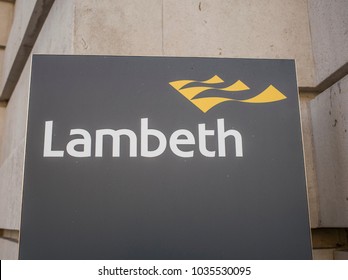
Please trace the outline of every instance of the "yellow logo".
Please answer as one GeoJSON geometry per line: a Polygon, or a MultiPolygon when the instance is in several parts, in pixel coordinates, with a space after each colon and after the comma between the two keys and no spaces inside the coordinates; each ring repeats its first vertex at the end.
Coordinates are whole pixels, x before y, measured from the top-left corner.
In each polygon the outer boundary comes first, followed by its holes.
{"type": "Polygon", "coordinates": [[[251,98],[245,99],[236,99],[228,97],[199,97],[195,98],[196,96],[205,91],[212,89],[222,91],[226,93],[237,92],[242,91],[246,91],[250,89],[246,84],[239,80],[229,86],[222,88],[214,87],[213,85],[225,82],[218,76],[216,75],[211,78],[207,80],[203,81],[189,80],[181,80],[170,82],[169,84],[201,110],[201,111],[206,112],[215,106],[221,103],[229,101],[248,103],[267,103],[274,102],[286,99],[287,97],[276,88],[272,85],[270,85],[263,91],[257,95],[251,98]],[[192,83],[197,83],[204,84],[201,86],[196,86],[188,87],[186,86],[192,83]]]}

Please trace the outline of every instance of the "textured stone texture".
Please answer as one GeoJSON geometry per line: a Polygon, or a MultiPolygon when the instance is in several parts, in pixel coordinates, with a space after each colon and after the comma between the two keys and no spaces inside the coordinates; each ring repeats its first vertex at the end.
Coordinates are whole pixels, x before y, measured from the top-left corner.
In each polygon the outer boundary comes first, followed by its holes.
{"type": "Polygon", "coordinates": [[[24,34],[31,15],[35,4],[37,0],[16,0],[13,22],[7,43],[8,47],[7,49],[6,47],[3,68],[2,79],[0,79],[0,88],[2,89],[4,83],[9,73],[21,42],[24,34]]]}
{"type": "Polygon", "coordinates": [[[0,2],[0,46],[6,46],[6,44],[10,30],[12,24],[13,16],[13,4],[11,3],[4,2],[0,2]]]}
{"type": "Polygon", "coordinates": [[[317,95],[309,93],[302,93],[300,96],[301,122],[302,126],[302,130],[304,150],[305,162],[307,185],[309,208],[310,220],[311,228],[315,228],[319,226],[318,206],[318,196],[317,177],[314,156],[313,144],[312,123],[310,109],[310,101],[317,95]]]}
{"type": "Polygon", "coordinates": [[[1,150],[2,142],[4,137],[3,126],[4,128],[5,119],[6,107],[4,103],[0,103],[0,159],[1,157],[1,150]]]}
{"type": "Polygon", "coordinates": [[[0,238],[0,259],[3,260],[17,260],[18,258],[18,253],[19,247],[18,243],[17,243],[0,238]]]}
{"type": "Polygon", "coordinates": [[[317,167],[319,208],[319,227],[348,227],[348,130],[348,75],[346,77],[324,92],[311,101],[311,113],[312,117],[316,167],[317,167]]]}
{"type": "MultiPolygon", "coordinates": [[[[6,109],[6,113],[3,132],[4,138],[0,151],[0,228],[15,229],[19,229],[20,223],[20,218],[22,191],[22,180],[24,160],[24,147],[26,128],[30,73],[31,60],[28,60],[14,91],[6,109]]],[[[33,53],[53,53],[61,54],[72,53],[72,43],[74,6],[72,1],[56,1],[52,8],[33,49],[33,53]],[[62,25],[63,20],[66,24],[62,25]]]]}
{"type": "Polygon", "coordinates": [[[3,134],[4,136],[0,148],[0,228],[11,229],[19,229],[20,223],[21,204],[24,156],[24,147],[27,113],[27,107],[29,84],[29,62],[24,70],[13,95],[6,108],[4,120],[3,134]]]}
{"type": "Polygon", "coordinates": [[[91,0],[76,0],[75,23],[75,53],[84,54],[141,55],[198,56],[276,58],[295,58],[297,62],[300,86],[313,86],[313,66],[307,9],[307,4],[306,0],[282,2],[275,0],[265,2],[261,1],[219,0],[213,1],[183,0],[150,0],[145,2],[140,0],[103,1],[91,0]],[[283,9],[285,4],[288,9],[283,9]]]}
{"type": "Polygon", "coordinates": [[[163,22],[162,13],[162,0],[149,0],[145,1],[141,0],[120,0],[116,1],[110,0],[101,1],[97,0],[76,0],[75,21],[75,40],[74,45],[76,54],[94,54],[117,55],[162,55],[162,26],[163,22]]]}
{"type": "Polygon", "coordinates": [[[333,260],[334,254],[334,250],[336,249],[314,249],[313,252],[313,260],[333,260]]]}
{"type": "Polygon", "coordinates": [[[182,56],[205,56],[259,58],[296,58],[299,86],[313,86],[313,65],[307,7],[307,1],[303,0],[296,1],[288,0],[281,1],[275,0],[264,1],[238,0],[218,0],[214,1],[204,0],[169,0],[164,1],[163,14],[163,53],[167,55],[182,56]]]}
{"type": "Polygon", "coordinates": [[[23,170],[24,162],[24,140],[11,154],[0,167],[0,228],[10,229],[14,229],[19,230],[20,226],[21,207],[22,199],[23,170]]]}
{"type": "Polygon", "coordinates": [[[316,83],[319,83],[343,65],[348,62],[348,0],[333,0],[329,1],[325,0],[308,0],[308,4],[313,51],[316,74],[316,83]]]}
{"type": "Polygon", "coordinates": [[[55,1],[43,26],[35,44],[32,53],[35,54],[72,54],[73,50],[73,46],[74,14],[75,10],[74,9],[75,6],[74,1],[68,0],[59,0],[55,1]]]}
{"type": "Polygon", "coordinates": [[[4,51],[5,53],[4,49],[0,49],[0,83],[1,81],[1,80],[3,69],[4,51]]]}
{"type": "Polygon", "coordinates": [[[4,132],[5,138],[1,147],[0,148],[0,170],[3,163],[12,153],[18,146],[18,145],[24,141],[25,135],[27,115],[27,109],[29,86],[30,64],[29,61],[23,71],[22,75],[8,104],[6,108],[6,113],[3,134],[4,132]]]}
{"type": "Polygon", "coordinates": [[[337,260],[348,260],[348,250],[341,250],[343,251],[338,250],[334,252],[334,259],[337,260]]]}

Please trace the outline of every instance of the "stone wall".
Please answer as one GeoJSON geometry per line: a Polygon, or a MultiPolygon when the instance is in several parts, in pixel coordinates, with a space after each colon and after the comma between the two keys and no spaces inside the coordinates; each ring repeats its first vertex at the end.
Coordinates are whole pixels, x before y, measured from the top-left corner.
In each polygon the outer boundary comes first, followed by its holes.
{"type": "MultiPolygon", "coordinates": [[[[132,55],[234,57],[257,58],[296,58],[298,80],[300,91],[302,120],[311,223],[313,229],[323,227],[348,227],[348,176],[344,171],[348,169],[348,137],[347,131],[348,99],[347,63],[348,59],[348,0],[327,1],[323,0],[179,0],[58,0],[17,0],[15,4],[0,1],[0,96],[3,100],[0,111],[0,229],[19,232],[24,158],[24,149],[31,60],[26,53],[132,55]],[[44,2],[53,2],[52,7],[43,8],[44,2]],[[8,84],[13,85],[13,90],[8,91],[8,84]],[[38,27],[44,17],[42,29],[38,27]],[[30,42],[23,47],[24,42],[30,42]]],[[[0,238],[0,258],[16,258],[19,245],[11,240],[0,238]]]]}

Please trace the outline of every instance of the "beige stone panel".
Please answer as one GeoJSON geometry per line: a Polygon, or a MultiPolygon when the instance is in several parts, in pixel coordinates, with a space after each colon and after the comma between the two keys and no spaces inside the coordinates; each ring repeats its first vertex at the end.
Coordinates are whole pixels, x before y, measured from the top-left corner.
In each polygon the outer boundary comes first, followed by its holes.
{"type": "Polygon", "coordinates": [[[73,54],[73,41],[74,19],[74,9],[75,5],[74,1],[70,0],[59,0],[54,2],[51,9],[38,37],[33,49],[32,54],[73,54]]]}
{"type": "MultiPolygon", "coordinates": [[[[3,128],[4,128],[5,120],[6,107],[4,103],[0,103],[0,147],[2,146],[2,142],[4,137],[3,128]]],[[[1,157],[1,148],[0,150],[0,159],[1,157]]]]}
{"type": "Polygon", "coordinates": [[[308,6],[312,39],[313,53],[315,62],[316,78],[316,82],[319,83],[343,65],[348,62],[348,0],[308,0],[308,6]]]}
{"type": "Polygon", "coordinates": [[[303,139],[305,162],[306,175],[309,207],[309,211],[311,228],[317,228],[319,223],[318,218],[318,193],[317,178],[315,166],[313,145],[313,141],[312,124],[309,104],[312,99],[316,96],[316,94],[306,93],[300,93],[300,100],[301,118],[303,139]]]}
{"type": "Polygon", "coordinates": [[[29,64],[28,62],[12,96],[6,108],[6,112],[4,122],[2,144],[0,152],[0,228],[10,229],[14,229],[18,230],[20,225],[21,200],[22,196],[22,187],[24,156],[24,143],[27,115],[27,106],[29,83],[29,64]]]}
{"type": "Polygon", "coordinates": [[[2,79],[0,79],[0,88],[1,88],[7,77],[9,73],[15,58],[21,42],[29,21],[36,2],[36,0],[16,0],[13,22],[11,30],[8,38],[7,45],[8,46],[5,51],[5,54],[3,68],[2,79]]]}
{"type": "Polygon", "coordinates": [[[22,141],[14,151],[13,149],[11,154],[3,163],[0,168],[0,228],[10,229],[15,230],[19,230],[20,226],[21,209],[22,197],[23,171],[24,161],[24,139],[22,141]]]}
{"type": "Polygon", "coordinates": [[[346,77],[318,96],[310,102],[314,138],[315,158],[317,170],[319,207],[319,227],[348,227],[348,129],[348,75],[346,77]]]}
{"type": "MultiPolygon", "coordinates": [[[[4,119],[3,138],[0,153],[0,228],[19,229],[22,193],[22,181],[24,157],[24,142],[26,130],[28,101],[31,60],[28,60],[6,109],[6,115],[4,119]]],[[[72,37],[73,25],[74,5],[73,1],[68,1],[64,0],[55,2],[37,40],[33,50],[36,53],[72,53],[72,37]]]]}
{"type": "MultiPolygon", "coordinates": [[[[3,141],[0,152],[0,192],[2,195],[0,197],[0,227],[19,230],[22,192],[22,182],[24,155],[24,143],[27,120],[27,113],[29,89],[30,71],[31,60],[29,60],[26,65],[18,82],[11,98],[7,106],[3,132],[3,141]]],[[[72,53],[73,10],[73,1],[64,1],[55,2],[37,40],[33,50],[36,53],[72,53]],[[63,21],[67,25],[61,25],[63,21]]]]}
{"type": "MultiPolygon", "coordinates": [[[[3,131],[4,135],[0,149],[0,168],[4,162],[23,141],[25,137],[26,126],[27,120],[27,108],[29,89],[30,61],[28,61],[17,84],[13,94],[7,106],[4,127],[3,131]]],[[[5,173],[4,176],[11,175],[5,173]]],[[[17,176],[21,176],[18,173],[17,176]]]]}
{"type": "Polygon", "coordinates": [[[314,249],[313,252],[313,260],[333,260],[334,252],[335,249],[314,249]]]}
{"type": "Polygon", "coordinates": [[[76,54],[94,54],[117,55],[162,55],[162,0],[120,0],[116,1],[110,0],[76,0],[75,17],[75,41],[74,45],[76,54]]]}
{"type": "Polygon", "coordinates": [[[165,55],[184,56],[204,56],[250,58],[289,58],[296,59],[299,84],[301,86],[314,86],[313,62],[306,0],[282,0],[263,0],[259,1],[249,0],[166,0],[163,9],[163,38],[165,55]]]}
{"type": "MultiPolygon", "coordinates": [[[[31,60],[28,60],[14,91],[12,96],[7,106],[3,132],[3,142],[0,151],[0,228],[19,229],[22,192],[22,181],[24,157],[24,142],[26,130],[28,101],[31,60]]],[[[74,1],[61,0],[55,2],[36,42],[33,51],[35,53],[50,53],[59,54],[72,53],[73,47],[72,43],[74,6],[74,1]]]]}
{"type": "Polygon", "coordinates": [[[3,69],[3,65],[4,55],[4,51],[5,53],[4,49],[0,49],[0,82],[1,80],[3,69]]]}
{"type": "Polygon", "coordinates": [[[348,250],[336,250],[334,253],[334,259],[337,260],[348,260],[348,250]]]}
{"type": "Polygon", "coordinates": [[[11,27],[13,18],[13,5],[12,3],[4,2],[0,2],[0,46],[6,46],[6,44],[11,27]]]}
{"type": "Polygon", "coordinates": [[[19,247],[18,243],[14,242],[4,239],[0,238],[0,259],[3,260],[16,260],[18,259],[19,247]]]}

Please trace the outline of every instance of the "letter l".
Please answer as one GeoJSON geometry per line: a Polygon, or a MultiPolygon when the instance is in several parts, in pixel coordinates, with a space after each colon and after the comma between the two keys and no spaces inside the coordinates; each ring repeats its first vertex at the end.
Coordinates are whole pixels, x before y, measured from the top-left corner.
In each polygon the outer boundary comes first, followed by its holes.
{"type": "Polygon", "coordinates": [[[64,151],[58,151],[60,150],[53,151],[52,148],[52,139],[53,121],[46,121],[45,124],[44,144],[44,151],[43,156],[46,157],[63,157],[64,153],[64,151]]]}

